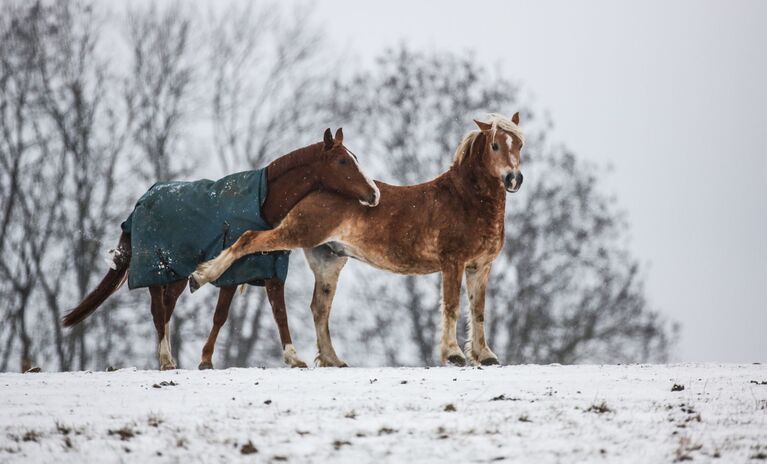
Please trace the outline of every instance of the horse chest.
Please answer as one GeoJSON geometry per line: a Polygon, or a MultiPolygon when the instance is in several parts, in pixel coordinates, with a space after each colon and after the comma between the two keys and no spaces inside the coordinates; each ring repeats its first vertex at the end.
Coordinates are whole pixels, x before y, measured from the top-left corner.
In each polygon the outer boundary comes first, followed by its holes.
{"type": "Polygon", "coordinates": [[[464,216],[463,221],[456,221],[448,227],[443,236],[443,242],[441,248],[448,252],[468,260],[473,260],[483,258],[493,259],[501,250],[504,239],[504,224],[502,215],[482,210],[476,210],[464,216]]]}
{"type": "Polygon", "coordinates": [[[479,229],[473,232],[469,232],[461,237],[453,237],[445,244],[445,248],[454,255],[462,257],[467,260],[471,260],[486,257],[491,259],[498,255],[502,247],[503,241],[502,231],[490,229],[479,229]]]}

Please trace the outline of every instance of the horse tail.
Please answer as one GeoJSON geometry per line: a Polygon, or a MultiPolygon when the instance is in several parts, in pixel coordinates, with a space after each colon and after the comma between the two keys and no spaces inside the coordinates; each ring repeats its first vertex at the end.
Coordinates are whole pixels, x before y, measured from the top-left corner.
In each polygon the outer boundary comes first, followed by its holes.
{"type": "Polygon", "coordinates": [[[63,318],[62,322],[65,327],[70,327],[81,322],[93,313],[110,296],[123,285],[127,278],[128,271],[131,257],[131,244],[130,235],[123,232],[120,237],[118,245],[116,249],[110,251],[111,258],[109,271],[95,289],[88,294],[79,305],[68,312],[63,318]]]}

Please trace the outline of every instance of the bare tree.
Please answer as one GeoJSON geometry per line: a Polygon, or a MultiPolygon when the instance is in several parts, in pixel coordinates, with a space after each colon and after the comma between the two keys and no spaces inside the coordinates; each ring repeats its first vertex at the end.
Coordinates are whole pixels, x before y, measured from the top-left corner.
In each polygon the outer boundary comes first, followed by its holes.
{"type": "Polygon", "coordinates": [[[188,157],[178,149],[177,141],[180,135],[183,121],[188,111],[191,87],[193,83],[192,42],[191,34],[192,18],[178,2],[160,9],[153,3],[142,9],[135,9],[128,13],[128,30],[127,39],[131,52],[131,76],[126,91],[126,99],[134,104],[135,120],[133,139],[151,168],[151,172],[143,174],[151,181],[174,179],[182,171],[183,161],[188,157]]]}
{"type": "Polygon", "coordinates": [[[118,102],[111,99],[108,64],[96,51],[100,32],[98,28],[102,20],[88,3],[63,1],[37,5],[45,11],[34,41],[40,52],[35,67],[40,79],[41,136],[50,138],[61,152],[65,167],[58,180],[63,187],[59,201],[64,211],[53,232],[63,245],[39,264],[37,271],[40,285],[52,319],[61,369],[84,368],[88,362],[83,325],[66,335],[60,334],[59,321],[64,299],[82,299],[88,292],[98,268],[96,264],[107,226],[114,221],[113,198],[118,160],[124,149],[127,136],[126,121],[117,115],[118,102]]]}
{"type": "Polygon", "coordinates": [[[35,348],[26,321],[38,321],[39,315],[32,309],[38,280],[38,270],[48,252],[55,225],[61,217],[60,203],[61,185],[58,181],[64,166],[59,152],[52,151],[50,140],[42,135],[41,124],[38,117],[41,83],[36,65],[40,57],[38,38],[46,15],[45,9],[40,4],[29,7],[9,2],[0,23],[0,132],[0,165],[3,169],[0,178],[0,196],[3,206],[0,219],[0,274],[4,283],[3,300],[7,305],[7,330],[1,347],[0,370],[7,370],[15,339],[19,340],[20,370],[27,370],[34,362],[35,348]]]}
{"type": "Polygon", "coordinates": [[[273,157],[298,144],[295,135],[310,127],[310,123],[316,123],[316,117],[310,111],[323,96],[323,84],[326,80],[328,69],[321,51],[322,41],[319,31],[310,18],[311,9],[299,9],[289,14],[282,10],[248,3],[244,5],[234,5],[220,13],[211,12],[212,22],[207,38],[210,45],[208,66],[213,133],[213,138],[218,158],[225,172],[262,166],[273,157]]]}
{"type": "Polygon", "coordinates": [[[23,171],[29,156],[29,143],[28,136],[32,94],[29,65],[30,55],[34,55],[34,49],[25,38],[23,27],[25,23],[24,10],[10,4],[0,20],[0,128],[2,135],[0,142],[0,197],[3,205],[0,218],[0,255],[3,259],[0,263],[0,274],[2,278],[1,295],[7,307],[4,320],[10,321],[0,329],[1,352],[0,370],[7,370],[14,342],[19,339],[21,346],[20,366],[22,370],[30,364],[30,341],[24,317],[35,277],[23,256],[12,256],[15,243],[6,250],[6,244],[13,241],[13,221],[23,214],[20,204],[23,200],[22,183],[23,171]]]}

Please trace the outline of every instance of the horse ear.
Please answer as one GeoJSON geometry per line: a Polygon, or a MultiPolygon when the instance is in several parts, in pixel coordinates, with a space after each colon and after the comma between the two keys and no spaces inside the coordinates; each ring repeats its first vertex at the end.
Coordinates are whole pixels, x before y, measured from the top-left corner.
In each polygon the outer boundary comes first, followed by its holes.
{"type": "Polygon", "coordinates": [[[519,125],[519,112],[515,112],[511,119],[514,124],[519,125]]]}
{"type": "Polygon", "coordinates": [[[337,145],[341,145],[343,142],[343,133],[342,128],[338,128],[335,134],[335,144],[337,145]]]}
{"type": "Polygon", "coordinates": [[[492,125],[484,122],[479,121],[475,119],[474,120],[475,124],[477,125],[479,129],[483,131],[491,129],[492,125]]]}
{"type": "Polygon", "coordinates": [[[325,132],[324,133],[324,148],[325,150],[329,150],[333,147],[334,143],[333,137],[330,128],[327,128],[325,132]]]}

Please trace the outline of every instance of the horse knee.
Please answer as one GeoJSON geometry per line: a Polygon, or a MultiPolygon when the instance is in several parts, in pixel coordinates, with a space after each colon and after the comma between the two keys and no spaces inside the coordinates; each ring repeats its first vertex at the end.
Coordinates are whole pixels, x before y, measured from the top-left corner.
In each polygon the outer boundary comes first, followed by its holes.
{"type": "Polygon", "coordinates": [[[333,289],[331,285],[327,283],[320,285],[319,291],[324,298],[326,298],[330,296],[333,289]]]}
{"type": "Polygon", "coordinates": [[[232,251],[237,251],[243,248],[248,246],[258,235],[260,231],[246,230],[235,242],[231,247],[232,251]]]}
{"type": "Polygon", "coordinates": [[[322,304],[318,304],[313,302],[310,306],[315,322],[319,321],[325,318],[326,314],[327,314],[327,310],[326,306],[322,304]]]}
{"type": "Polygon", "coordinates": [[[219,313],[215,314],[213,320],[214,326],[218,327],[219,328],[223,326],[227,320],[228,318],[228,314],[217,314],[219,313]]]}
{"type": "Polygon", "coordinates": [[[460,314],[459,307],[456,305],[444,305],[443,310],[443,312],[446,318],[450,320],[457,320],[459,317],[459,312],[460,314]]]}

